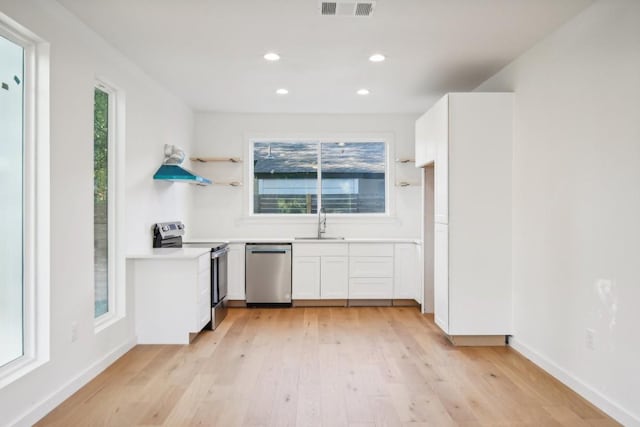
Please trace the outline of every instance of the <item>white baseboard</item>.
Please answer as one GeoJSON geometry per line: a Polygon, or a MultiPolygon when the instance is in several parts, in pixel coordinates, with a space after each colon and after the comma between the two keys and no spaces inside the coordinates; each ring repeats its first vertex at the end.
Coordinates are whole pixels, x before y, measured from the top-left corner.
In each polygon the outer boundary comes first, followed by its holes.
{"type": "Polygon", "coordinates": [[[549,359],[534,350],[529,346],[511,337],[508,343],[511,347],[567,386],[594,405],[625,426],[630,427],[640,427],[640,417],[632,413],[601,393],[549,359]]]}
{"type": "Polygon", "coordinates": [[[18,427],[25,426],[31,426],[60,404],[78,390],[89,382],[108,367],[119,358],[136,345],[136,338],[127,341],[91,365],[81,373],[64,384],[57,390],[37,403],[26,412],[9,423],[9,426],[14,426],[18,427]]]}

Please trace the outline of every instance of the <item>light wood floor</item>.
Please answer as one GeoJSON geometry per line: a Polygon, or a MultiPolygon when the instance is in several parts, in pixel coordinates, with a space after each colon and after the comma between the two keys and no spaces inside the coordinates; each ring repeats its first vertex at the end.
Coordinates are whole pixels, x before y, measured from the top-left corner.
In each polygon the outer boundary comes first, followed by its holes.
{"type": "Polygon", "coordinates": [[[49,426],[106,425],[115,426],[149,425],[254,426],[444,426],[453,425],[476,426],[520,425],[533,426],[606,426],[618,424],[527,360],[508,348],[456,348],[451,346],[433,323],[432,318],[420,315],[416,308],[360,308],[233,309],[217,331],[204,331],[190,346],[137,346],[42,420],[38,425],[49,426]]]}

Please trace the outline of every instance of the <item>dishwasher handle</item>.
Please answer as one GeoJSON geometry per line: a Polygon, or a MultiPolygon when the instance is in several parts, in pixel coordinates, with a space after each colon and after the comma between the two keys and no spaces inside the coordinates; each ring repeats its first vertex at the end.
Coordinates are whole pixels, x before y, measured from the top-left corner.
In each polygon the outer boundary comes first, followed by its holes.
{"type": "Polygon", "coordinates": [[[272,245],[257,245],[255,246],[247,246],[246,251],[253,254],[285,254],[291,251],[291,246],[276,245],[278,246],[272,245]]]}

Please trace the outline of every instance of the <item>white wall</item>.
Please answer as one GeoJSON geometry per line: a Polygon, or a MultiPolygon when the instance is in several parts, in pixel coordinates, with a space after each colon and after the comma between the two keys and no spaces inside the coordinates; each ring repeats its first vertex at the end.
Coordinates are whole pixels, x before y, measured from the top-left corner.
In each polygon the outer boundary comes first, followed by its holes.
{"type": "Polygon", "coordinates": [[[513,215],[515,346],[627,425],[640,425],[640,268],[640,3],[636,0],[604,0],[594,4],[479,87],[479,91],[513,90],[515,94],[514,198],[513,215]],[[585,348],[586,328],[595,330],[595,351],[585,348]]]}
{"type": "Polygon", "coordinates": [[[93,324],[93,165],[93,87],[95,76],[102,76],[126,94],[126,180],[125,233],[129,249],[151,246],[150,225],[159,220],[186,218],[191,189],[184,185],[153,182],[151,177],[163,159],[163,143],[176,143],[190,150],[194,116],[187,107],[152,81],[129,61],[107,45],[55,2],[48,0],[0,0],[0,11],[51,43],[51,312],[51,359],[47,364],[0,390],[0,425],[13,423],[30,424],[103,367],[105,363],[130,347],[135,341],[130,298],[125,318],[96,335],[93,324]],[[78,324],[78,340],[71,343],[71,324],[75,320],[78,324]]]}
{"type": "MultiPolygon", "coordinates": [[[[351,237],[404,237],[419,238],[421,217],[420,198],[420,186],[399,188],[394,186],[395,182],[402,180],[420,182],[420,172],[411,164],[399,164],[394,161],[396,157],[414,157],[414,125],[417,115],[348,115],[282,114],[242,114],[200,113],[196,116],[194,153],[200,156],[214,157],[233,156],[248,158],[250,137],[325,136],[339,134],[348,137],[356,137],[364,135],[385,135],[390,143],[390,180],[389,193],[392,215],[390,219],[377,220],[328,218],[327,235],[351,237]]],[[[249,211],[248,202],[251,189],[249,177],[244,174],[249,165],[245,162],[241,164],[210,163],[193,166],[199,173],[212,179],[224,181],[235,180],[244,181],[244,187],[210,186],[196,189],[194,197],[194,207],[187,232],[190,237],[197,237],[218,239],[232,237],[265,237],[269,238],[303,236],[313,236],[316,232],[316,219],[255,220],[248,218],[249,211]]]]}

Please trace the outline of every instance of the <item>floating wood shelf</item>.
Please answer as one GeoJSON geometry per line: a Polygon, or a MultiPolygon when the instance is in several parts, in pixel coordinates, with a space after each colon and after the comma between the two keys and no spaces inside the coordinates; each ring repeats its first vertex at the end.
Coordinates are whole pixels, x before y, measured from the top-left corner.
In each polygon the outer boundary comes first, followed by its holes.
{"type": "Polygon", "coordinates": [[[419,186],[422,184],[418,182],[417,182],[399,181],[401,182],[396,182],[395,185],[397,187],[404,187],[415,186],[419,186]]]}
{"type": "Polygon", "coordinates": [[[226,182],[220,181],[214,181],[214,185],[230,186],[234,187],[238,187],[243,185],[242,182],[236,181],[230,181],[226,182]]]}
{"type": "Polygon", "coordinates": [[[410,163],[414,163],[415,161],[415,159],[409,158],[397,158],[395,161],[398,163],[404,163],[402,164],[410,163]]]}
{"type": "Polygon", "coordinates": [[[190,160],[193,161],[204,163],[215,162],[220,162],[241,163],[242,159],[238,157],[190,157],[190,160]]]}

